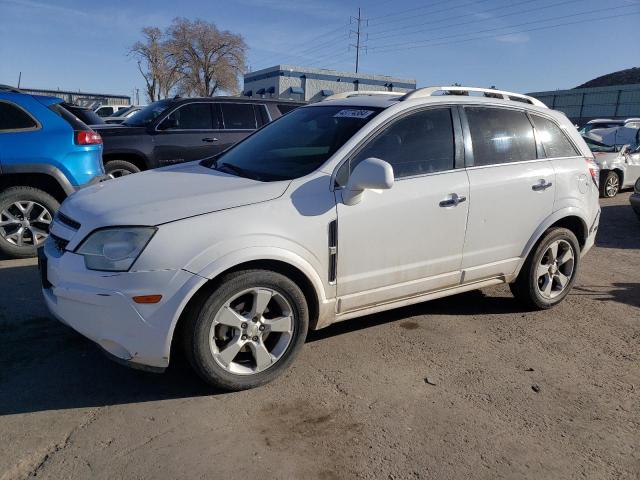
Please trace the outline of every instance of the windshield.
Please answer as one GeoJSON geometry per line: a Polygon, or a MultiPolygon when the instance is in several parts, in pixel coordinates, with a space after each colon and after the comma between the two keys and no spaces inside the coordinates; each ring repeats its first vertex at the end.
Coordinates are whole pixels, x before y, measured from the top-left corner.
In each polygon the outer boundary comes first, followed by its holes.
{"type": "Polygon", "coordinates": [[[383,109],[370,107],[317,106],[296,109],[260,130],[208,164],[214,168],[238,175],[256,179],[262,181],[270,181],[294,179],[309,174],[318,168],[368,122],[383,109]]]}
{"type": "Polygon", "coordinates": [[[172,104],[172,100],[160,100],[150,104],[133,115],[123,122],[123,125],[129,126],[142,127],[150,124],[172,104]]]}
{"type": "Polygon", "coordinates": [[[607,145],[597,141],[583,135],[583,138],[592,152],[614,153],[619,151],[621,149],[616,146],[607,145]]]}

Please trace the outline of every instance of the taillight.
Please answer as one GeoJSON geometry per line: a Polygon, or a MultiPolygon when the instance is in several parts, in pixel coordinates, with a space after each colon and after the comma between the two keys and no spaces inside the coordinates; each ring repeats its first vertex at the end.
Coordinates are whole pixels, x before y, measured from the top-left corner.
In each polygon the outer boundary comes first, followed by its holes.
{"type": "Polygon", "coordinates": [[[597,188],[599,188],[599,172],[600,170],[597,164],[594,159],[589,157],[585,157],[585,160],[587,163],[589,170],[591,176],[593,181],[597,188]]]}
{"type": "Polygon", "coordinates": [[[81,145],[85,145],[102,144],[102,139],[99,133],[92,130],[84,130],[76,132],[76,144],[81,145]]]}

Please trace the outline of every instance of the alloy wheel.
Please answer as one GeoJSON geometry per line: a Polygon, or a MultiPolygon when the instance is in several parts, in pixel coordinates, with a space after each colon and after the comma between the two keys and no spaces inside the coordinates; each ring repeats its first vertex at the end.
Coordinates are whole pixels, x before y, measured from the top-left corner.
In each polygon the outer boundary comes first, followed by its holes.
{"type": "Polygon", "coordinates": [[[52,214],[48,209],[39,203],[32,201],[17,201],[8,206],[0,212],[0,236],[9,243],[18,247],[36,247],[42,244],[48,235],[48,230],[52,220],[52,214]]]}
{"type": "Polygon", "coordinates": [[[252,375],[272,367],[284,354],[292,341],[294,330],[293,310],[288,300],[280,293],[270,288],[256,287],[236,294],[223,305],[216,314],[209,333],[209,343],[214,360],[228,372],[238,375],[252,375]]]}
{"type": "Polygon", "coordinates": [[[551,243],[541,257],[536,272],[536,277],[538,289],[541,295],[547,299],[554,299],[563,293],[569,284],[573,276],[575,269],[575,252],[570,243],[565,240],[558,240],[551,243]]]}
{"type": "Polygon", "coordinates": [[[619,180],[618,175],[612,174],[614,175],[610,175],[606,182],[605,189],[608,197],[614,197],[617,195],[619,188],[619,180]]]}

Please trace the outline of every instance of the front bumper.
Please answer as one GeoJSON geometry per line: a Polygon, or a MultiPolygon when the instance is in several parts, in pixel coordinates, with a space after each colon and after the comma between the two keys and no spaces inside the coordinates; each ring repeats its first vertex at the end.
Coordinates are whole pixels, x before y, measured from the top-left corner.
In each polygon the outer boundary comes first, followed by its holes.
{"type": "Polygon", "coordinates": [[[640,218],[640,193],[634,193],[630,198],[630,203],[634,211],[638,217],[639,220],[640,218]]]}
{"type": "Polygon", "coordinates": [[[168,367],[173,330],[187,299],[206,280],[185,270],[172,270],[133,272],[98,272],[86,270],[82,256],[67,252],[59,257],[45,247],[43,267],[47,270],[43,275],[43,292],[47,308],[56,318],[96,343],[112,356],[135,367],[157,371],[168,367]],[[137,304],[131,299],[134,295],[162,294],[162,300],[156,304],[137,304]]]}

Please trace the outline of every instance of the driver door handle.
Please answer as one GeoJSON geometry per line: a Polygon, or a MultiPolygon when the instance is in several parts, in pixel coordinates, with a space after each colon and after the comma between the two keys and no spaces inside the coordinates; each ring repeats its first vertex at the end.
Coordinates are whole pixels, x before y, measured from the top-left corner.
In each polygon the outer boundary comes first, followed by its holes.
{"type": "Polygon", "coordinates": [[[553,184],[552,182],[548,182],[544,179],[540,179],[539,183],[532,185],[532,190],[537,191],[543,191],[551,187],[553,184]]]}
{"type": "Polygon", "coordinates": [[[218,139],[214,137],[206,137],[201,140],[204,142],[211,143],[219,141],[218,140],[218,139]]]}
{"type": "Polygon", "coordinates": [[[440,207],[450,207],[457,206],[457,205],[466,201],[466,196],[459,195],[455,193],[451,194],[450,194],[448,198],[443,200],[439,203],[440,207]]]}

